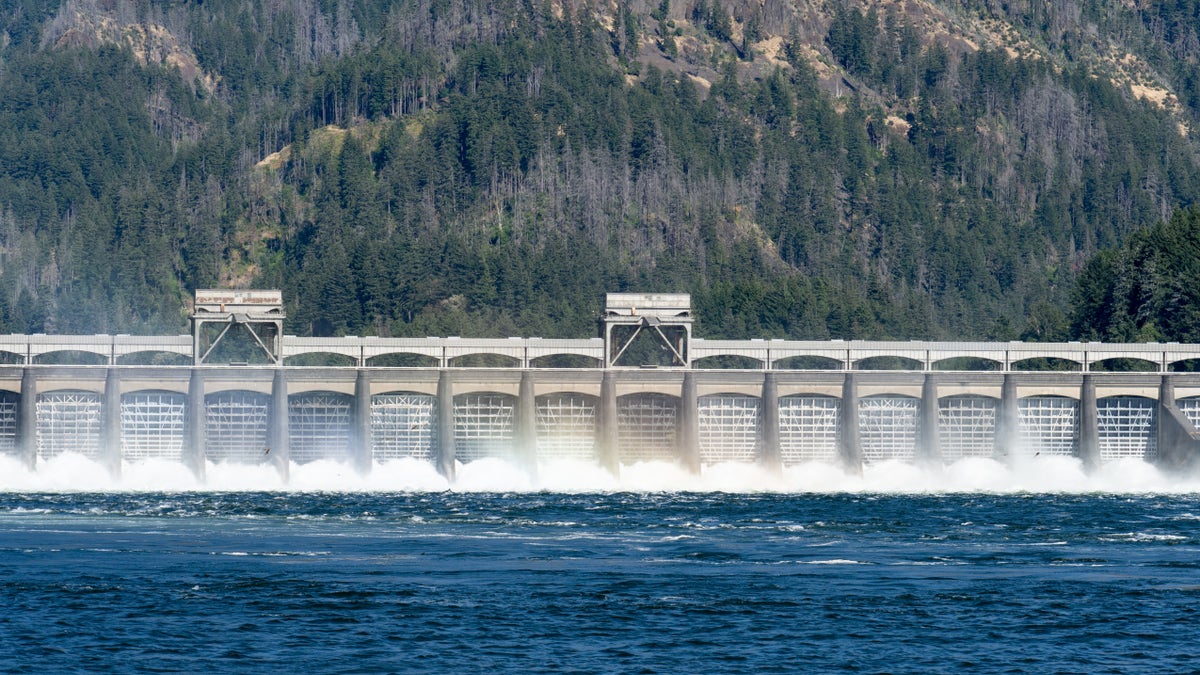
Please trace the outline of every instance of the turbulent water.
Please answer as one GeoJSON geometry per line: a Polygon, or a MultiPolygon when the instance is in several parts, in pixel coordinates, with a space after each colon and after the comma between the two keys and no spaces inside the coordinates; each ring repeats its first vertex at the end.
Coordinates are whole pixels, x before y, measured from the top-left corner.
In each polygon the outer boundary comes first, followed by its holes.
{"type": "Polygon", "coordinates": [[[78,457],[28,471],[0,459],[0,672],[96,671],[551,672],[1197,672],[1200,656],[1194,629],[1200,619],[1200,485],[1164,475],[1139,462],[1116,464],[1090,475],[1068,459],[1016,467],[975,460],[931,471],[898,464],[871,466],[859,477],[818,465],[795,467],[776,477],[749,467],[715,466],[694,478],[666,465],[627,466],[619,480],[583,465],[544,465],[534,477],[495,461],[467,465],[452,487],[422,464],[388,465],[363,478],[338,465],[296,467],[286,487],[267,469],[210,466],[205,485],[169,465],[127,465],[117,480],[78,457]]]}

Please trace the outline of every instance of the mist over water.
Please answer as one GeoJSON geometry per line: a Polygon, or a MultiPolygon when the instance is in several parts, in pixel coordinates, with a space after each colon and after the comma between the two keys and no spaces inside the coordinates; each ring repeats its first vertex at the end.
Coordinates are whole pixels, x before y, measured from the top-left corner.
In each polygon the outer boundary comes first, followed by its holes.
{"type": "Polygon", "coordinates": [[[569,460],[540,462],[533,472],[503,459],[484,459],[458,465],[454,481],[446,480],[427,460],[407,459],[376,464],[368,474],[360,474],[350,465],[328,460],[290,465],[290,478],[285,482],[273,466],[208,462],[202,481],[178,461],[152,460],[124,463],[118,476],[112,475],[104,466],[81,455],[68,453],[41,461],[32,472],[15,456],[0,456],[0,492],[180,492],[189,491],[388,492],[550,492],[577,493],[604,492],[855,493],[908,494],[941,493],[1120,493],[1143,494],[1200,492],[1200,475],[1171,475],[1142,460],[1116,459],[1088,472],[1077,458],[1054,456],[1019,456],[1008,462],[975,457],[940,466],[920,466],[898,460],[867,464],[859,476],[830,463],[814,462],[788,466],[778,473],[750,463],[724,463],[705,465],[697,476],[674,462],[643,462],[622,466],[617,477],[592,462],[569,460]]]}

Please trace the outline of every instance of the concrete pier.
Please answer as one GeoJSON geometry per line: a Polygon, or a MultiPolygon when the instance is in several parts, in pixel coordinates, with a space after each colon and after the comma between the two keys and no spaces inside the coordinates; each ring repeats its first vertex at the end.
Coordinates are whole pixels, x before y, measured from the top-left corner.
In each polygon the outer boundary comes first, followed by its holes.
{"type": "Polygon", "coordinates": [[[596,450],[599,463],[615,476],[619,474],[620,463],[618,441],[618,420],[615,375],[607,370],[602,377],[600,394],[597,413],[596,434],[596,450]]]}
{"type": "Polygon", "coordinates": [[[938,387],[935,377],[931,374],[925,374],[922,386],[922,394],[920,408],[920,419],[918,425],[918,441],[915,453],[915,459],[918,464],[927,465],[940,464],[942,460],[940,447],[939,428],[939,406],[938,387]]]}
{"type": "Polygon", "coordinates": [[[684,374],[681,391],[678,440],[680,461],[689,472],[697,475],[700,471],[699,424],[698,395],[695,374],[690,371],[684,374]]]}
{"type": "Polygon", "coordinates": [[[996,424],[995,445],[994,455],[1005,461],[1011,461],[1019,450],[1021,438],[1019,419],[1019,402],[1015,376],[1006,373],[1003,380],[1001,397],[996,424]]]}
{"type": "Polygon", "coordinates": [[[109,368],[106,375],[103,400],[103,419],[101,437],[101,452],[102,462],[115,477],[121,473],[122,455],[122,442],[121,397],[119,371],[114,368],[109,368]]]}
{"type": "Polygon", "coordinates": [[[850,372],[845,375],[842,389],[841,406],[842,413],[839,451],[839,458],[845,469],[850,473],[861,474],[863,465],[861,441],[859,423],[859,403],[857,385],[854,373],[850,372]]]}
{"type": "Polygon", "coordinates": [[[275,368],[271,390],[271,404],[269,416],[269,447],[263,450],[267,453],[269,463],[274,464],[285,484],[290,478],[290,449],[288,384],[286,372],[283,368],[275,368]]]}
{"type": "Polygon", "coordinates": [[[1165,469],[1177,472],[1195,472],[1200,465],[1200,433],[1175,403],[1175,375],[1164,374],[1161,379],[1158,406],[1158,422],[1156,443],[1159,463],[1165,469]]]}
{"type": "Polygon", "coordinates": [[[438,376],[436,393],[437,397],[438,443],[435,456],[435,464],[439,472],[449,480],[453,480],[455,475],[455,458],[454,387],[450,372],[443,369],[438,376]]]}
{"type": "Polygon", "coordinates": [[[370,377],[367,369],[359,369],[356,374],[352,410],[352,415],[350,439],[350,454],[351,462],[357,471],[361,474],[369,473],[373,464],[371,424],[371,404],[370,377]]]}
{"type": "Polygon", "coordinates": [[[18,445],[23,462],[29,469],[35,469],[37,462],[37,375],[34,369],[27,367],[22,370],[20,378],[20,399],[16,429],[18,445]]]}
{"type": "Polygon", "coordinates": [[[782,468],[780,436],[779,401],[778,381],[774,372],[768,372],[764,375],[761,398],[761,445],[759,459],[761,464],[773,472],[779,472],[782,468]]]}
{"type": "Polygon", "coordinates": [[[1096,384],[1093,374],[1083,374],[1080,392],[1080,423],[1078,456],[1082,461],[1085,468],[1090,470],[1096,468],[1100,462],[1099,433],[1096,384]]]}
{"type": "Polygon", "coordinates": [[[206,416],[204,378],[201,369],[193,369],[190,374],[188,385],[188,398],[185,419],[185,440],[183,461],[200,480],[204,480],[206,465],[205,430],[206,416]]]}
{"type": "Polygon", "coordinates": [[[533,372],[525,369],[520,378],[515,425],[515,451],[517,462],[531,474],[536,473],[537,463],[537,426],[536,403],[533,372]]]}

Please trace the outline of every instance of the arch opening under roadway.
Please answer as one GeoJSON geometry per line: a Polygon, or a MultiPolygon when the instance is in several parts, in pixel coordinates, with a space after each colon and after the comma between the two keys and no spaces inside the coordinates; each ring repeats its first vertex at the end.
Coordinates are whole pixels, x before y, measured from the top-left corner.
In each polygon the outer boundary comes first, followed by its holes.
{"type": "Polygon", "coordinates": [[[529,364],[530,368],[559,369],[594,369],[602,367],[602,359],[579,354],[550,354],[530,359],[529,364]]]}
{"type": "Polygon", "coordinates": [[[439,366],[438,358],[428,355],[406,352],[396,352],[377,355],[366,359],[367,366],[375,368],[434,368],[439,366]]]}
{"type": "Polygon", "coordinates": [[[287,357],[283,360],[286,366],[308,367],[354,367],[358,360],[348,355],[331,352],[306,352],[287,357]]]}
{"type": "Polygon", "coordinates": [[[692,367],[698,369],[723,370],[763,370],[763,362],[748,356],[736,355],[717,355],[697,359],[692,362],[692,367]]]}
{"type": "Polygon", "coordinates": [[[838,371],[845,369],[845,363],[841,360],[828,357],[811,355],[800,355],[778,359],[772,364],[772,368],[778,370],[791,370],[838,371]]]}
{"type": "Polygon", "coordinates": [[[1012,371],[1040,372],[1061,372],[1082,371],[1082,366],[1079,362],[1068,359],[1053,357],[1036,357],[1013,361],[1009,367],[1012,371]]]}
{"type": "Polygon", "coordinates": [[[858,360],[854,364],[855,368],[861,370],[909,371],[920,371],[924,369],[924,364],[918,360],[901,356],[875,356],[858,360]]]}
{"type": "Polygon", "coordinates": [[[1101,372],[1157,372],[1159,369],[1159,364],[1145,359],[1133,358],[1111,358],[1093,362],[1090,366],[1090,370],[1101,372]]]}
{"type": "Polygon", "coordinates": [[[119,365],[160,366],[192,366],[193,360],[190,356],[174,352],[158,350],[146,350],[117,356],[115,362],[119,365]]]}
{"type": "Polygon", "coordinates": [[[1200,358],[1194,359],[1184,359],[1168,364],[1168,371],[1173,372],[1200,372],[1200,358]]]}
{"type": "Polygon", "coordinates": [[[15,352],[0,350],[0,365],[20,365],[25,363],[25,356],[15,352]]]}
{"type": "Polygon", "coordinates": [[[983,372],[1003,370],[1003,362],[980,357],[962,356],[937,360],[932,363],[932,369],[939,371],[960,371],[983,372]]]}
{"type": "Polygon", "coordinates": [[[86,350],[59,350],[44,353],[33,357],[33,363],[43,365],[106,365],[108,361],[108,355],[86,350]]]}
{"type": "Polygon", "coordinates": [[[521,364],[520,359],[515,357],[502,354],[490,353],[471,353],[449,358],[449,366],[455,368],[518,368],[521,364]]]}

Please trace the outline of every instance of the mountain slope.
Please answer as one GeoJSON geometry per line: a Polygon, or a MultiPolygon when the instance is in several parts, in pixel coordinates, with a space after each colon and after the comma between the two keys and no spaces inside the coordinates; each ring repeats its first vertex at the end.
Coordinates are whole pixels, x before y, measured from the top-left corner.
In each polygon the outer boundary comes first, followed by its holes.
{"type": "Polygon", "coordinates": [[[706,336],[1057,339],[1068,335],[1067,300],[1085,260],[1195,200],[1198,190],[1195,4],[1182,0],[1145,9],[1099,0],[1079,3],[883,2],[648,3],[417,1],[395,3],[220,0],[142,8],[126,2],[71,2],[56,8],[5,0],[0,66],[0,319],[8,331],[181,329],[186,288],[219,284],[282,286],[289,304],[290,330],[307,333],[587,335],[604,290],[645,289],[693,292],[706,336]]]}

